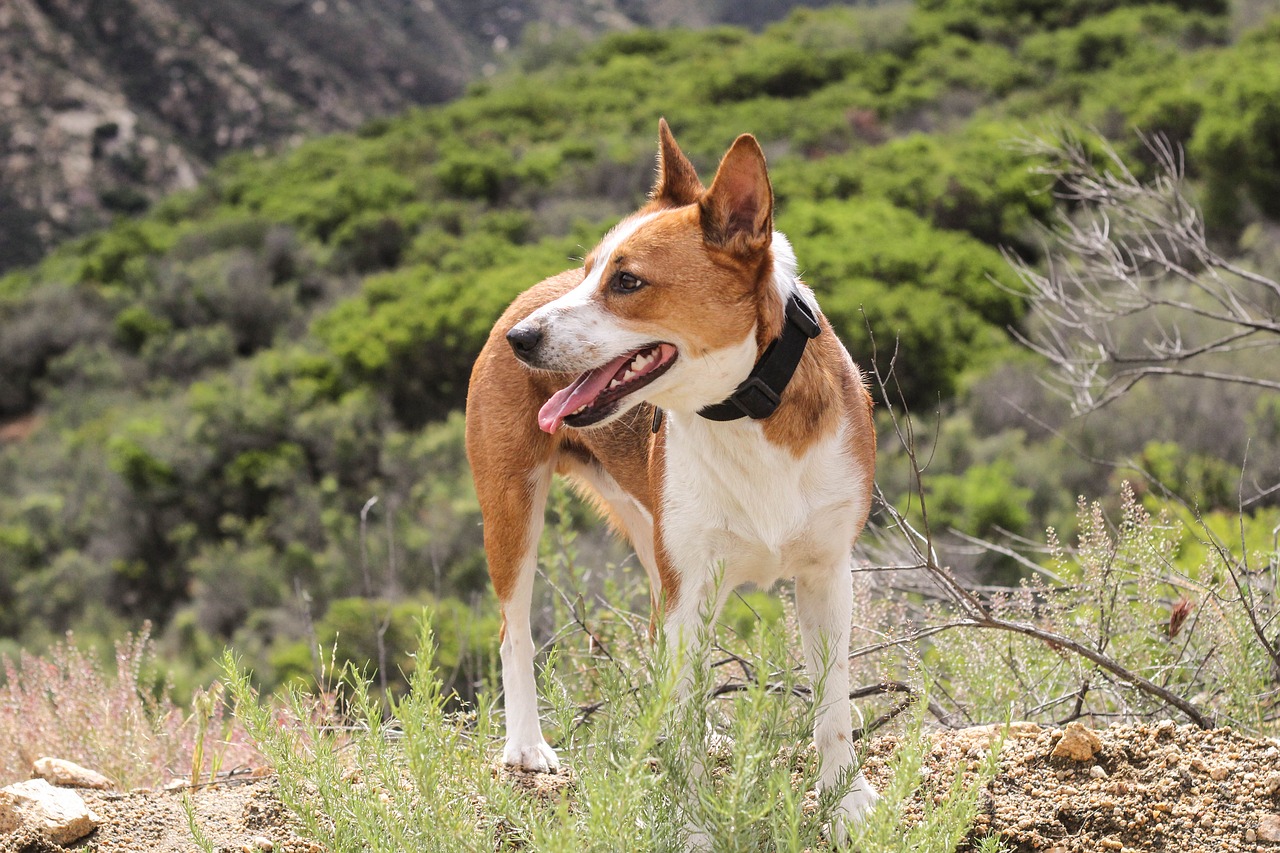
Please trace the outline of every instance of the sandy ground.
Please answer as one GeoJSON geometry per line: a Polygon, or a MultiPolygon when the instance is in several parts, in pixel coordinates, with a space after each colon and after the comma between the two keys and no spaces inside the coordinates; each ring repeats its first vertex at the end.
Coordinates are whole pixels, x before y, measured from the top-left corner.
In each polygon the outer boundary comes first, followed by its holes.
{"type": "MultiPolygon", "coordinates": [[[[1179,853],[1280,852],[1280,748],[1275,741],[1246,738],[1227,729],[1205,732],[1167,722],[1153,725],[1119,726],[1097,730],[1102,746],[1087,762],[1051,756],[1062,732],[1026,726],[1004,736],[997,776],[987,787],[975,832],[1000,834],[1012,850],[1051,853],[1090,853],[1109,851],[1175,851],[1179,853]]],[[[126,794],[86,791],[83,797],[103,821],[99,830],[67,849],[25,835],[0,838],[2,853],[61,853],[65,850],[163,853],[198,850],[191,835],[181,793],[135,792],[126,794]]],[[[321,853],[322,848],[298,836],[275,793],[275,783],[270,777],[208,787],[191,793],[199,825],[219,853],[271,850],[289,853],[321,853]]],[[[918,820],[925,799],[945,792],[957,768],[976,773],[993,735],[990,728],[937,733],[916,796],[905,808],[903,820],[918,820]]],[[[883,782],[896,740],[887,736],[874,740],[864,768],[873,782],[883,782]]],[[[571,788],[568,777],[512,775],[512,784],[536,789],[542,795],[559,787],[571,788]]]]}

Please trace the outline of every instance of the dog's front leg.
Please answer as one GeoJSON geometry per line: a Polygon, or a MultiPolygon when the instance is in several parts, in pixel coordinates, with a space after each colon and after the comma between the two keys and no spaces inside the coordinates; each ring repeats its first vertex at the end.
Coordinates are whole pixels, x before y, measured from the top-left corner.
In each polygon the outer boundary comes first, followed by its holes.
{"type": "Polygon", "coordinates": [[[555,752],[546,742],[541,731],[534,670],[534,650],[531,628],[531,604],[550,470],[541,470],[530,475],[527,489],[514,488],[501,479],[492,486],[476,487],[483,514],[485,547],[491,577],[500,605],[503,623],[500,650],[507,736],[503,757],[506,764],[540,772],[556,771],[560,763],[555,752]]]}
{"type": "MultiPolygon", "coordinates": [[[[675,675],[677,700],[682,706],[692,701],[704,707],[709,697],[695,688],[702,682],[697,674],[707,666],[707,655],[714,622],[727,599],[728,592],[721,583],[722,567],[708,568],[702,576],[683,574],[675,599],[668,598],[663,627],[668,663],[675,675]]],[[[695,785],[703,783],[707,776],[708,743],[700,735],[697,740],[685,743],[681,750],[682,762],[686,769],[687,779],[695,785]]],[[[691,851],[709,851],[714,849],[712,837],[691,813],[685,819],[685,849],[691,851]]],[[[715,733],[706,732],[712,739],[715,733]]]]}
{"type": "MultiPolygon", "coordinates": [[[[852,607],[852,578],[846,561],[827,569],[815,569],[796,578],[796,605],[804,650],[815,688],[815,720],[814,741],[820,757],[819,785],[824,788],[835,786],[848,774],[856,771],[857,762],[852,741],[852,725],[849,695],[849,673],[848,656],[852,607]]],[[[845,822],[857,820],[879,797],[859,771],[837,809],[838,816],[833,831],[835,840],[842,843],[846,832],[845,822]]]]}

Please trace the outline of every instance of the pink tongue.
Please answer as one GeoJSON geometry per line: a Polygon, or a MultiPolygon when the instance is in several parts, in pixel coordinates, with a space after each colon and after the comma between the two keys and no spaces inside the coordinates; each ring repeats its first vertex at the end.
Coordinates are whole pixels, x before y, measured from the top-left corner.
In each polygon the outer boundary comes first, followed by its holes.
{"type": "Polygon", "coordinates": [[[596,399],[607,387],[618,371],[634,357],[635,353],[627,353],[605,365],[583,374],[569,386],[555,393],[541,408],[538,414],[538,422],[541,429],[548,433],[555,433],[562,424],[565,418],[580,407],[596,399]]]}

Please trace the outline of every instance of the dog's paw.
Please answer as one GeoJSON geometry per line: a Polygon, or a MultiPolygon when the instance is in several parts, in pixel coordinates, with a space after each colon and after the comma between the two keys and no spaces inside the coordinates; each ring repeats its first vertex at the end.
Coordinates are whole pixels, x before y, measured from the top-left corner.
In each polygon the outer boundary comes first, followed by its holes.
{"type": "Polygon", "coordinates": [[[504,749],[503,761],[506,765],[536,772],[557,772],[560,767],[560,762],[554,750],[544,741],[522,745],[508,741],[504,749]]]}
{"type": "Polygon", "coordinates": [[[842,799],[836,810],[836,817],[830,829],[830,836],[835,846],[841,847],[846,844],[849,827],[859,823],[880,798],[874,787],[859,773],[851,789],[842,799]]]}

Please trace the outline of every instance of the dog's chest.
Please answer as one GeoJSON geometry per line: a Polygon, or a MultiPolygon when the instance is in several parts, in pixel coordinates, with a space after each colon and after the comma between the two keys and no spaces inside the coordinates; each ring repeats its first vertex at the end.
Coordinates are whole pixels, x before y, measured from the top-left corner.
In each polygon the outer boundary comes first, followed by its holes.
{"type": "Polygon", "coordinates": [[[856,509],[867,487],[849,455],[841,430],[817,441],[799,457],[767,440],[757,423],[737,422],[731,425],[673,424],[667,438],[664,471],[662,541],[681,572],[696,571],[723,564],[728,584],[751,583],[766,585],[814,566],[827,567],[847,554],[854,534],[856,509]]]}

